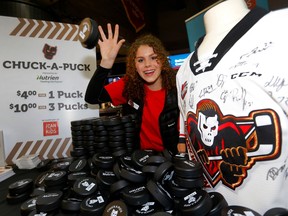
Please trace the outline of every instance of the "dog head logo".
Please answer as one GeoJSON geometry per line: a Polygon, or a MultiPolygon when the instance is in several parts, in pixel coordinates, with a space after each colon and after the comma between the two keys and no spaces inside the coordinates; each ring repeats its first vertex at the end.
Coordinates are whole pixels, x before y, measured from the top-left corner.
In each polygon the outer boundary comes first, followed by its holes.
{"type": "Polygon", "coordinates": [[[47,44],[45,44],[43,48],[43,51],[45,58],[50,60],[54,57],[52,56],[55,56],[57,51],[57,46],[53,47],[47,44]]]}

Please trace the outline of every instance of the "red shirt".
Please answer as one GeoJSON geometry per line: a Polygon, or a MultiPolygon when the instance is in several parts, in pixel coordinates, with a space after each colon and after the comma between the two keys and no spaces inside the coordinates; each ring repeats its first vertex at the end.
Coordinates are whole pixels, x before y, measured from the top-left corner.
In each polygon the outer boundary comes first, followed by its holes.
{"type": "MultiPolygon", "coordinates": [[[[146,97],[144,101],[142,120],[140,134],[140,141],[141,149],[150,149],[158,151],[163,151],[164,149],[159,127],[159,116],[162,111],[164,107],[165,96],[166,94],[164,89],[156,91],[151,91],[146,85],[145,88],[146,97]]],[[[112,100],[112,104],[116,106],[127,103],[127,99],[122,96],[123,91],[125,83],[122,78],[119,81],[111,83],[105,86],[105,88],[109,94],[112,100]]]]}

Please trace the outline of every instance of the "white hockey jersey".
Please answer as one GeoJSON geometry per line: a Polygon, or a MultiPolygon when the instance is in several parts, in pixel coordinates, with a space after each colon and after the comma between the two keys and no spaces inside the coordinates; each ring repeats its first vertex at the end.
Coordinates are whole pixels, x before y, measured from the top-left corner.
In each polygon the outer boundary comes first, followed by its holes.
{"type": "MultiPolygon", "coordinates": [[[[238,205],[247,207],[262,214],[271,208],[278,207],[288,208],[288,116],[288,14],[288,9],[283,9],[267,13],[258,7],[248,13],[228,34],[217,47],[211,57],[201,61],[197,59],[197,45],[194,53],[190,54],[178,71],[177,76],[178,102],[181,115],[180,134],[185,135],[188,152],[191,159],[195,159],[201,162],[203,166],[207,190],[220,192],[225,198],[229,205],[238,205]]],[[[200,38],[198,44],[202,43],[200,38]]]]}

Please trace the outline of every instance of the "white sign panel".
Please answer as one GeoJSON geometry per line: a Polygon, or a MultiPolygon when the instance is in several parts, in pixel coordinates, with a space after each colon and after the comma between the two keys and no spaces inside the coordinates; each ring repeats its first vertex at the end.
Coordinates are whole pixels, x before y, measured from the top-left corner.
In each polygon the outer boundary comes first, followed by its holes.
{"type": "Polygon", "coordinates": [[[59,158],[69,156],[69,151],[72,147],[71,142],[71,132],[70,125],[71,121],[100,116],[98,108],[89,106],[84,100],[85,91],[88,83],[96,68],[96,51],[83,48],[78,40],[78,25],[74,25],[29,19],[0,16],[0,84],[1,88],[0,95],[1,100],[0,111],[0,130],[3,131],[6,161],[9,165],[22,155],[37,154],[43,159],[50,158],[59,158]]]}

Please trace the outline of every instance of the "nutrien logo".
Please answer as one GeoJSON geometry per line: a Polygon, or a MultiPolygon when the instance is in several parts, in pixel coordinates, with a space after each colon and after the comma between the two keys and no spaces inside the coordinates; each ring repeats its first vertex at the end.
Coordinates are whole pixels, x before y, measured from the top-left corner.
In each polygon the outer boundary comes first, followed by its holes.
{"type": "Polygon", "coordinates": [[[52,56],[55,56],[57,51],[57,46],[53,47],[47,44],[45,44],[42,51],[43,51],[44,55],[45,58],[50,60],[54,57],[52,56]]]}

